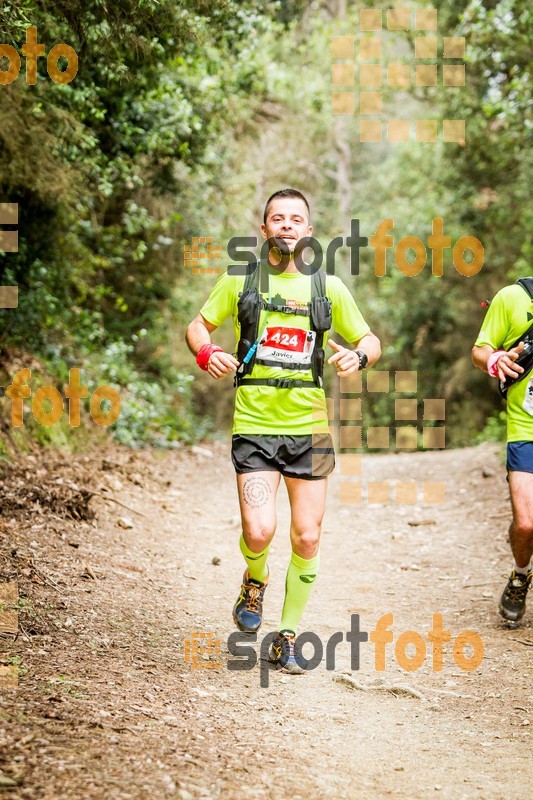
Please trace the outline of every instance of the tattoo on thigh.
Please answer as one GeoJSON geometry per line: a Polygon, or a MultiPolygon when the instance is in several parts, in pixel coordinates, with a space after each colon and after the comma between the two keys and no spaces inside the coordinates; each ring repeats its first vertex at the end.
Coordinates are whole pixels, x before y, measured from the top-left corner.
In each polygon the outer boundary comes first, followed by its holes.
{"type": "Polygon", "coordinates": [[[243,498],[245,503],[252,507],[260,507],[266,504],[272,492],[271,488],[267,480],[261,477],[253,477],[246,479],[243,485],[243,498]]]}

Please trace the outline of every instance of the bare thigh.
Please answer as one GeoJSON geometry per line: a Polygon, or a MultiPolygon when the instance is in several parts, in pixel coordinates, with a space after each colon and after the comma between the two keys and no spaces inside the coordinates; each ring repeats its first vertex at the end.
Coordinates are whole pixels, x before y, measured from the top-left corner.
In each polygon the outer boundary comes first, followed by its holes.
{"type": "Polygon", "coordinates": [[[241,474],[237,474],[237,481],[244,539],[249,548],[257,552],[265,547],[271,540],[275,532],[277,523],[276,506],[276,498],[281,476],[277,471],[258,471],[241,474]]]}

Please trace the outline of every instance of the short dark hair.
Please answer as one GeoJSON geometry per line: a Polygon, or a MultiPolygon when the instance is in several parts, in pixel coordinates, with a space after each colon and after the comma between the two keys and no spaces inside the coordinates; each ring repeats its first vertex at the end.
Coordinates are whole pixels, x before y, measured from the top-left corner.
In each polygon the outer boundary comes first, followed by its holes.
{"type": "Polygon", "coordinates": [[[272,201],[278,198],[288,198],[292,197],[300,199],[304,202],[307,209],[309,220],[310,218],[310,209],[309,204],[305,196],[297,190],[288,188],[277,191],[269,197],[265,205],[263,221],[266,223],[267,216],[269,207],[272,201]]]}

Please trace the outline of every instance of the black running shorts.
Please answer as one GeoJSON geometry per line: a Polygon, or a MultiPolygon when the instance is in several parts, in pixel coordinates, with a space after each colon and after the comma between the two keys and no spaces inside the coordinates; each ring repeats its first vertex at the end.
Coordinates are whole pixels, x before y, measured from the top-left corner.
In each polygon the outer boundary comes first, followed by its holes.
{"type": "Polygon", "coordinates": [[[310,480],[318,480],[326,477],[335,469],[335,456],[333,443],[330,434],[296,435],[279,435],[237,434],[232,437],[231,458],[237,474],[260,471],[277,471],[286,477],[310,480]]]}

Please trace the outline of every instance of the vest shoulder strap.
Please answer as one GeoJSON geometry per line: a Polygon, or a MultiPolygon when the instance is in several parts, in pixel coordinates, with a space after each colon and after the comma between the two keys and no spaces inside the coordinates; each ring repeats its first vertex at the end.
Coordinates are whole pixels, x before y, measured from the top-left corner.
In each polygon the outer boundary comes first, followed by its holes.
{"type": "Polygon", "coordinates": [[[247,265],[246,272],[245,283],[244,281],[243,292],[250,289],[258,288],[259,284],[259,275],[261,270],[260,266],[260,262],[252,262],[247,265]]]}
{"type": "Polygon", "coordinates": [[[324,270],[321,269],[312,274],[312,298],[317,297],[322,297],[326,296],[326,274],[324,270]]]}
{"type": "Polygon", "coordinates": [[[519,285],[524,289],[532,300],[533,302],[533,277],[531,276],[518,279],[516,282],[519,285]]]}

